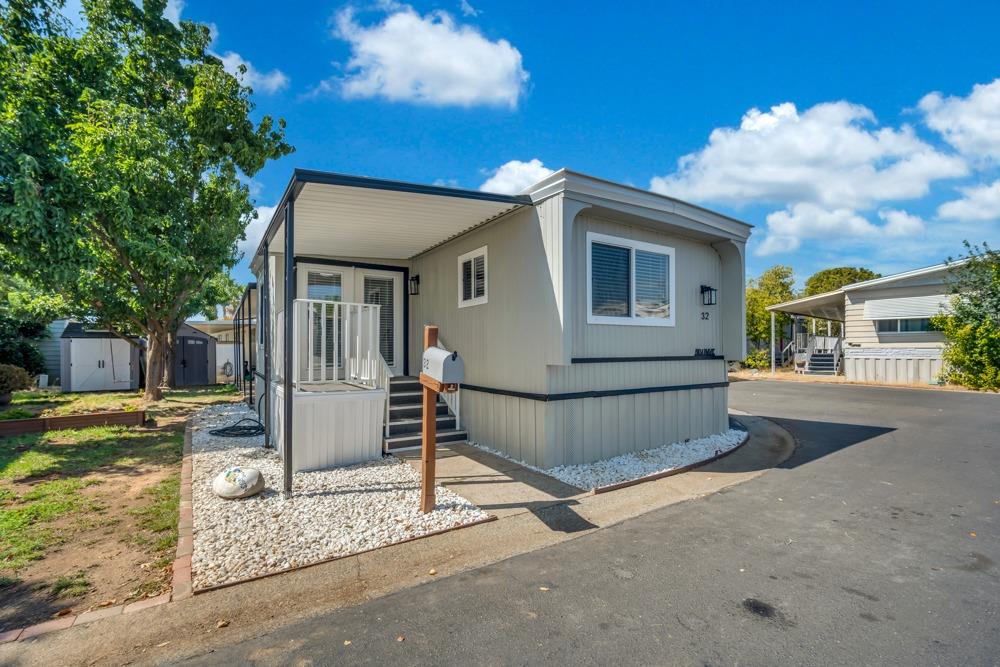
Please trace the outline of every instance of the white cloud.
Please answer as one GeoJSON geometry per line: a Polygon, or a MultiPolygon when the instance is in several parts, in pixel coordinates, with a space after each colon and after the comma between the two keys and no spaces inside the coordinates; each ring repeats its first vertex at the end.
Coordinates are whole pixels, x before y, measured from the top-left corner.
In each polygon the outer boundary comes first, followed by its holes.
{"type": "Polygon", "coordinates": [[[884,234],[891,237],[902,237],[922,234],[925,230],[925,222],[919,217],[911,214],[905,211],[892,209],[883,209],[878,212],[879,218],[883,220],[885,224],[881,229],[884,234]]]}
{"type": "Polygon", "coordinates": [[[905,125],[899,128],[878,127],[873,113],[865,107],[843,101],[818,104],[800,113],[793,103],[782,103],[765,112],[753,108],[744,115],[739,128],[716,128],[705,147],[680,159],[676,173],[651,179],[651,190],[682,198],[739,205],[754,202],[790,203],[813,202],[829,209],[869,207],[878,202],[919,198],[927,194],[931,181],[965,175],[968,169],[962,158],[940,152],[918,138],[912,127],[905,125]]]}
{"type": "Polygon", "coordinates": [[[1000,220],[1000,178],[991,184],[959,189],[965,195],[960,199],[943,203],[937,210],[938,217],[963,221],[979,221],[1000,220]]]}
{"type": "Polygon", "coordinates": [[[256,208],[257,218],[250,221],[245,230],[245,239],[238,243],[238,249],[245,255],[250,255],[256,251],[270,222],[273,215],[276,210],[277,206],[260,206],[256,208]]]}
{"type": "Polygon", "coordinates": [[[795,203],[783,210],[773,212],[767,216],[767,235],[756,250],[756,255],[763,256],[797,250],[805,239],[823,239],[841,245],[870,244],[879,238],[892,237],[910,237],[924,233],[925,226],[923,220],[905,211],[893,209],[882,209],[877,214],[884,224],[877,225],[850,208],[828,209],[812,203],[795,203]]]}
{"type": "Polygon", "coordinates": [[[348,6],[336,14],[334,35],[350,43],[352,54],[345,67],[345,76],[320,83],[315,92],[338,90],[346,98],[383,98],[389,100],[441,106],[465,106],[486,105],[516,107],[529,75],[523,67],[521,53],[505,39],[491,41],[473,26],[457,23],[448,12],[436,11],[421,15],[408,5],[390,4],[387,17],[369,27],[358,22],[354,8],[348,6]]]}
{"type": "Polygon", "coordinates": [[[512,160],[502,165],[491,173],[490,177],[480,186],[478,190],[506,194],[517,194],[553,173],[552,169],[546,168],[538,158],[524,162],[517,160],[512,160]]]}
{"type": "Polygon", "coordinates": [[[943,96],[938,92],[930,93],[920,100],[918,107],[924,113],[927,126],[941,134],[947,142],[967,156],[1000,161],[1000,78],[986,84],[976,84],[968,97],[943,96]]]}
{"type": "Polygon", "coordinates": [[[474,17],[479,15],[480,11],[475,8],[466,0],[460,0],[460,10],[464,16],[474,17]]]}
{"type": "Polygon", "coordinates": [[[179,25],[181,18],[181,14],[186,4],[185,0],[168,0],[164,12],[164,17],[175,25],[179,25]]]}
{"type": "Polygon", "coordinates": [[[768,234],[757,250],[757,255],[765,255],[796,250],[804,239],[850,235],[854,237],[864,237],[876,234],[878,230],[872,223],[849,208],[827,209],[812,203],[797,203],[787,209],[773,212],[766,217],[768,234]]]}
{"type": "Polygon", "coordinates": [[[219,57],[223,64],[224,69],[238,78],[256,92],[273,93],[287,87],[289,80],[287,76],[277,68],[267,72],[263,72],[255,68],[252,64],[237,53],[229,51],[219,57]],[[246,67],[245,72],[241,73],[241,67],[246,67]]]}

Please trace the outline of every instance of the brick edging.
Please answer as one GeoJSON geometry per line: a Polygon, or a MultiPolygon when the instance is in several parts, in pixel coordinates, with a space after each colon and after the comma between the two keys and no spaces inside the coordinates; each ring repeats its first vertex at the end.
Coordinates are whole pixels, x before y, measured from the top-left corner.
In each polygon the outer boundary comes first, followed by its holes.
{"type": "Polygon", "coordinates": [[[193,531],[192,478],[193,469],[192,454],[192,430],[188,423],[184,431],[183,455],[181,468],[178,534],[176,557],[173,564],[172,600],[181,600],[192,596],[193,592],[191,562],[193,550],[193,531]]]}
{"type": "Polygon", "coordinates": [[[0,632],[0,644],[15,641],[21,641],[48,633],[106,618],[131,613],[177,600],[188,598],[192,596],[191,556],[193,549],[192,527],[193,523],[191,489],[192,477],[191,432],[190,425],[185,425],[181,472],[177,551],[173,566],[172,592],[166,593],[150,598],[144,598],[127,604],[95,609],[77,614],[70,614],[22,628],[0,632]]]}

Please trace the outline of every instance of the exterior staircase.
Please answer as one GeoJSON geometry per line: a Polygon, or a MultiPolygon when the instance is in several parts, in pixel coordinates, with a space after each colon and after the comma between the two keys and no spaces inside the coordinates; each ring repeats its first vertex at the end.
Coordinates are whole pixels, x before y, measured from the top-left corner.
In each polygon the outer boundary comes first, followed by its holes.
{"type": "Polygon", "coordinates": [[[809,356],[806,372],[807,374],[822,375],[836,375],[839,369],[837,367],[837,359],[835,353],[822,353],[814,352],[809,356]]]}
{"type": "MultiPolygon", "coordinates": [[[[385,450],[389,452],[421,446],[422,438],[421,432],[423,415],[422,400],[422,387],[416,377],[408,376],[391,377],[389,388],[389,411],[388,437],[384,439],[385,450]]],[[[456,427],[456,419],[439,395],[436,406],[437,432],[437,444],[463,442],[467,441],[467,432],[456,427]]]]}

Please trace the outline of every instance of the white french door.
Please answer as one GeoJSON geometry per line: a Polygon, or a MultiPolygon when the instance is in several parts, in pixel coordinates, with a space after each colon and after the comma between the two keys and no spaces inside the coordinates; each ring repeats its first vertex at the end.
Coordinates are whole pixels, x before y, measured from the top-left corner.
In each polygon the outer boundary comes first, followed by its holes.
{"type": "MultiPolygon", "coordinates": [[[[297,294],[302,298],[380,305],[379,340],[380,352],[394,374],[403,375],[403,334],[405,323],[403,319],[403,272],[303,263],[298,265],[298,279],[297,294]]],[[[333,346],[328,339],[327,346],[331,359],[327,360],[328,366],[333,366],[332,352],[333,346]]],[[[332,340],[334,329],[332,325],[326,328],[327,338],[332,340]]],[[[337,323],[338,341],[342,330],[342,323],[337,323]]],[[[336,363],[339,369],[343,368],[343,355],[336,363]]],[[[319,339],[314,337],[318,346],[319,339]]]]}

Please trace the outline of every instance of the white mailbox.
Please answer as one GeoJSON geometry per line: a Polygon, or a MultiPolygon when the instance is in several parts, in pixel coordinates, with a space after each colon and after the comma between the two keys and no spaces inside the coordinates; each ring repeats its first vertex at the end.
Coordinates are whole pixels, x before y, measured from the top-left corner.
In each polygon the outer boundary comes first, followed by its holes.
{"type": "Polygon", "coordinates": [[[457,352],[452,352],[436,347],[430,347],[424,351],[422,362],[422,373],[437,381],[447,385],[458,384],[464,381],[464,362],[457,352]]]}

